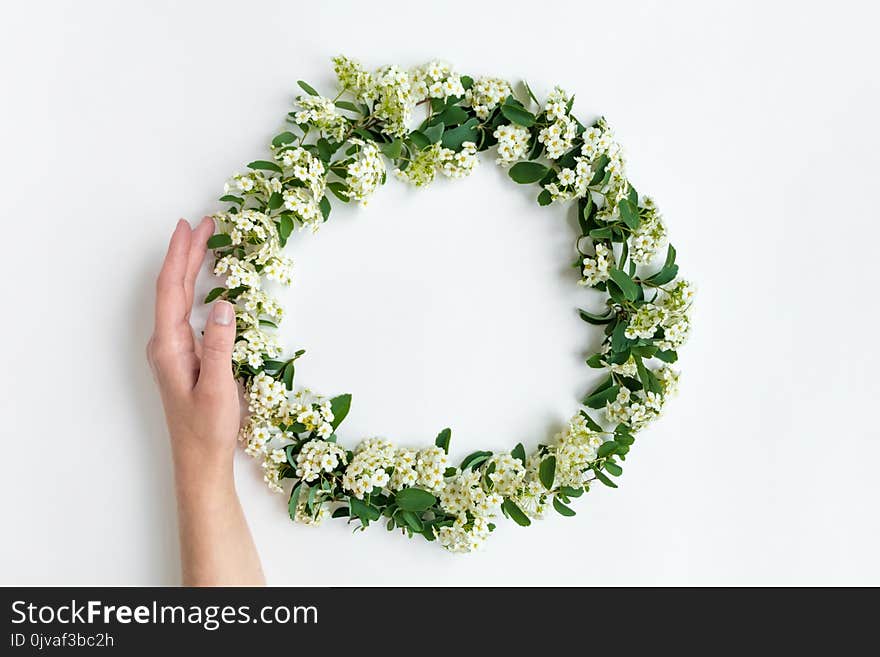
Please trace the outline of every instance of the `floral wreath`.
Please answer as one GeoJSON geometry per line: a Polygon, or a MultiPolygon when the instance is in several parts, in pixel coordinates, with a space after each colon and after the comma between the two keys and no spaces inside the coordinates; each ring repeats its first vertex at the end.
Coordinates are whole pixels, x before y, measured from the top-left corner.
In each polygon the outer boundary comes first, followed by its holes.
{"type": "Polygon", "coordinates": [[[437,61],[410,71],[391,65],[370,74],[357,62],[341,56],[333,60],[340,89],[334,98],[324,97],[303,81],[296,109],[287,116],[291,127],[271,140],[272,159],[250,162],[248,174],[236,174],[225,187],[226,211],[213,215],[220,230],[207,241],[216,258],[214,274],[225,277],[225,286],[213,289],[204,300],[226,299],[236,306],[236,340],[233,353],[234,373],[244,386],[250,413],[240,432],[248,454],[261,459],[265,481],[274,492],[289,490],[290,519],[314,526],[327,516],[347,518],[361,529],[380,521],[410,537],[419,535],[457,553],[477,549],[494,529],[495,510],[524,527],[551,506],[564,517],[576,515],[569,505],[596,481],[613,488],[636,433],[655,419],[678,386],[678,373],[669,366],[689,334],[693,286],[678,277],[675,249],[669,244],[662,266],[651,266],[667,239],[666,227],[652,199],[640,196],[625,176],[623,154],[604,118],[586,126],[571,114],[574,97],[555,87],[543,106],[525,83],[522,101],[504,79],[461,76],[437,61]],[[352,451],[337,444],[337,429],[350,410],[351,394],[325,399],[304,388],[294,391],[295,361],[305,353],[301,349],[285,360],[276,332],[284,311],[263,288],[264,280],[289,285],[292,262],[281,252],[296,227],[317,230],[332,212],[328,191],[340,201],[364,204],[386,178],[386,157],[398,177],[419,187],[430,184],[438,172],[453,179],[469,175],[477,165],[477,154],[492,147],[515,183],[540,185],[537,203],[542,206],[575,200],[580,233],[574,243],[579,285],[599,291],[606,298],[604,312],[578,311],[584,322],[604,326],[605,338],[599,351],[586,359],[587,366],[608,372],[603,381],[582,400],[583,407],[553,439],[528,455],[520,443],[510,453],[474,452],[453,468],[447,460],[451,431],[443,428],[430,448],[401,448],[382,438],[368,438],[352,451]],[[414,131],[409,128],[417,107],[424,105],[428,115],[414,131]]]}

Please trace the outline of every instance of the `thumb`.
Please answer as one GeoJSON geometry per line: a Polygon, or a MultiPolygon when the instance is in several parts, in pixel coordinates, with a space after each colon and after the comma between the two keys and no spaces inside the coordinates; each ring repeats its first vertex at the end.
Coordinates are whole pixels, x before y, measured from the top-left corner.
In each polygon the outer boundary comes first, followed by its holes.
{"type": "Polygon", "coordinates": [[[227,301],[216,301],[212,307],[205,328],[202,349],[201,365],[198,383],[200,387],[209,387],[224,383],[231,379],[232,373],[231,360],[236,329],[234,307],[227,301]]]}

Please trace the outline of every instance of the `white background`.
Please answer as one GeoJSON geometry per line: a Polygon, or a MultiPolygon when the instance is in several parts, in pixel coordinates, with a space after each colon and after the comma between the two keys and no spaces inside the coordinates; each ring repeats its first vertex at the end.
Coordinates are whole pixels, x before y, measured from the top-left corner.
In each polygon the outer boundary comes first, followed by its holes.
{"type": "MultiPolygon", "coordinates": [[[[178,581],[177,537],[169,456],[160,405],[142,354],[151,329],[154,278],[175,220],[213,212],[225,177],[261,155],[282,124],[300,78],[331,91],[330,56],[343,51],[374,67],[446,57],[465,73],[529,79],[540,94],[556,82],[577,93],[578,116],[607,115],[630,156],[630,176],[641,192],[654,194],[668,222],[684,273],[699,285],[695,334],[682,353],[682,390],[663,420],[638,439],[618,490],[596,489],[577,502],[577,518],[549,517],[527,531],[504,521],[482,553],[462,557],[376,529],[355,536],[338,520],[316,530],[288,523],[285,500],[264,489],[257,464],[241,455],[235,466],[239,490],[271,584],[880,584],[878,489],[876,266],[878,237],[877,182],[880,162],[877,13],[868,3],[669,2],[477,3],[107,2],[14,3],[3,10],[0,120],[4,305],[2,328],[3,539],[0,543],[0,584],[171,584],[178,581]]],[[[288,345],[307,349],[297,380],[327,394],[354,393],[353,409],[342,433],[346,444],[375,433],[411,445],[427,444],[447,424],[453,428],[453,455],[546,440],[574,410],[596,376],[581,363],[600,336],[573,313],[586,295],[573,284],[570,218],[561,208],[542,209],[487,158],[474,177],[415,192],[392,179],[366,210],[336,209],[322,233],[292,239],[297,282],[283,297],[291,317],[283,328],[288,345]]]]}

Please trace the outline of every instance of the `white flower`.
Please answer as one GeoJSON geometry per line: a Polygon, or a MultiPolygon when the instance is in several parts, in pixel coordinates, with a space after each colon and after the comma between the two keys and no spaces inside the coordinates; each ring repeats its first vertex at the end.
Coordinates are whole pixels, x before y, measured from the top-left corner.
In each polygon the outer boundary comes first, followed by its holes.
{"type": "Polygon", "coordinates": [[[359,139],[351,139],[351,143],[360,148],[354,160],[347,168],[345,182],[348,188],[348,194],[349,198],[356,201],[365,206],[369,198],[384,181],[386,173],[385,164],[378,147],[372,142],[365,142],[359,139]]]}
{"type": "Polygon", "coordinates": [[[499,125],[492,135],[498,140],[498,157],[495,163],[502,164],[508,164],[524,158],[527,152],[530,134],[527,128],[513,124],[499,125]]]}
{"type": "Polygon", "coordinates": [[[510,84],[501,79],[484,77],[476,80],[471,88],[465,92],[464,105],[472,107],[475,113],[480,119],[485,120],[489,117],[491,113],[505,98],[511,94],[510,84]]]}
{"type": "Polygon", "coordinates": [[[338,112],[333,100],[319,96],[297,96],[297,103],[302,109],[294,114],[294,120],[299,124],[310,124],[339,141],[343,139],[349,126],[346,118],[338,112]]]}

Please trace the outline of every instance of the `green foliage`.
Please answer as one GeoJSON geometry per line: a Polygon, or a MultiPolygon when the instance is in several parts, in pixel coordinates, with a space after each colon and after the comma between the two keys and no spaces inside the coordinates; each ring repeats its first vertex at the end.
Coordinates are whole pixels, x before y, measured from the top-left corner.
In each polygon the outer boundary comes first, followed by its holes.
{"type": "MultiPolygon", "coordinates": [[[[433,98],[420,104],[428,113],[416,131],[406,132],[387,112],[395,109],[355,91],[352,84],[342,83],[347,88],[333,100],[339,111],[328,118],[296,124],[296,111],[288,115],[289,128],[272,137],[272,152],[279,158],[250,161],[250,187],[239,177],[241,192],[220,197],[227,210],[216,215],[220,228],[206,243],[216,257],[235,258],[262,277],[279,264],[257,256],[277,236],[277,244],[284,248],[297,225],[314,227],[314,217],[285,208],[285,194],[320,183],[327,193],[315,199],[324,222],[331,218],[331,194],[343,203],[367,198],[348,169],[357,159],[370,168],[370,158],[355,138],[374,143],[391,164],[387,170],[409,171],[411,181],[417,181],[418,166],[430,168],[420,180],[431,182],[439,146],[459,153],[465,142],[474,142],[480,152],[497,145],[496,128],[511,123],[526,129],[528,139],[521,157],[507,172],[517,184],[537,184],[536,201],[541,206],[551,206],[555,195],[545,187],[558,182],[561,169],[577,167],[583,152],[585,125],[572,116],[578,134],[563,152],[548,153],[537,136],[552,120],[527,84],[521,102],[511,94],[482,118],[461,97],[433,98]],[[324,164],[325,179],[311,180],[280,163],[281,155],[298,146],[324,164]],[[233,218],[253,210],[268,216],[266,237],[233,226],[233,218]]],[[[657,218],[653,204],[640,205],[638,191],[627,181],[612,177],[608,153],[601,153],[592,160],[587,191],[576,198],[576,271],[584,269],[583,258],[601,244],[610,251],[608,267],[587,282],[591,294],[602,293],[607,303],[603,312],[578,311],[579,317],[603,335],[602,349],[585,356],[586,366],[606,371],[606,377],[581,401],[588,410],[579,411],[584,425],[604,438],[588,468],[594,478],[582,485],[569,486],[570,462],[552,445],[540,445],[529,455],[521,442],[510,453],[513,459],[538,469],[528,475],[544,486],[538,502],[569,518],[576,513],[568,504],[588,490],[592,480],[614,488],[641,423],[606,407],[624,389],[637,401],[650,392],[662,400],[670,380],[670,371],[651,369],[656,362],[676,363],[678,341],[668,333],[669,323],[645,327],[645,314],[638,309],[674,292],[667,285],[678,278],[675,249],[669,244],[664,264],[657,270],[642,266],[642,248],[636,258],[629,240],[633,233],[657,218]],[[628,326],[638,329],[634,335],[651,335],[636,339],[625,336],[628,326]],[[598,422],[617,422],[613,431],[598,422]]],[[[297,458],[306,443],[322,435],[327,444],[337,443],[336,430],[350,412],[351,394],[330,398],[332,432],[317,430],[283,414],[268,421],[291,438],[284,445],[285,462],[273,465],[272,477],[294,483],[288,503],[289,516],[294,520],[298,504],[313,518],[326,503],[334,516],[358,520],[362,528],[380,520],[387,528],[430,541],[449,538],[445,528],[467,531],[476,524],[472,511],[464,516],[464,529],[431,491],[414,485],[394,491],[387,486],[374,486],[359,499],[342,486],[342,474],[355,453],[324,444],[321,449],[343,450],[345,457],[331,472],[323,471],[306,483],[296,476],[297,458]]],[[[207,304],[221,298],[240,304],[235,336],[240,348],[248,343],[242,333],[253,328],[277,327],[277,313],[258,305],[251,318],[243,315],[242,303],[250,288],[240,284],[235,288],[215,287],[204,297],[207,304]]],[[[245,386],[262,373],[293,391],[299,350],[290,359],[264,359],[261,366],[252,367],[247,359],[236,359],[232,369],[245,386]]],[[[474,480],[486,493],[502,488],[491,478],[504,461],[490,462],[492,451],[475,451],[461,460],[461,471],[475,471],[474,480]]],[[[500,512],[523,527],[532,522],[517,501],[523,499],[521,490],[505,490],[500,512]]],[[[433,442],[448,455],[452,431],[445,427],[433,442]]],[[[385,169],[373,160],[373,182],[385,183],[385,169]]],[[[307,95],[318,96],[318,92],[303,80],[297,83],[307,95]]],[[[443,466],[446,479],[460,475],[457,468],[443,466]]],[[[473,90],[474,79],[462,75],[462,87],[473,90]]],[[[571,113],[573,96],[567,101],[566,112],[571,113]]],[[[592,124],[606,130],[604,119],[592,124]]],[[[386,466],[387,474],[394,476],[394,467],[386,466]]]]}
{"type": "Polygon", "coordinates": [[[404,488],[397,492],[395,496],[395,501],[398,507],[406,511],[417,512],[422,512],[433,506],[437,501],[436,497],[428,491],[414,487],[404,488]]]}
{"type": "Polygon", "coordinates": [[[451,436],[451,428],[444,428],[438,435],[435,440],[435,445],[443,449],[445,453],[449,453],[449,447],[451,436]]]}
{"type": "Polygon", "coordinates": [[[509,498],[505,498],[501,506],[503,512],[521,526],[530,526],[531,521],[525,513],[509,498]]]}
{"type": "Polygon", "coordinates": [[[511,167],[508,173],[511,179],[520,184],[527,184],[536,182],[544,178],[551,169],[537,162],[518,162],[511,167]]]}
{"type": "Polygon", "coordinates": [[[220,233],[212,236],[207,240],[206,245],[208,249],[216,249],[232,245],[232,237],[228,234],[220,233]]]}
{"type": "Polygon", "coordinates": [[[321,96],[315,89],[305,82],[301,80],[298,80],[297,83],[304,91],[310,95],[315,96],[321,96]]]}
{"type": "Polygon", "coordinates": [[[555,477],[556,463],[556,457],[551,455],[544,458],[539,467],[539,479],[544,487],[549,490],[552,489],[555,477]]]}
{"type": "Polygon", "coordinates": [[[352,394],[343,394],[330,399],[331,409],[335,419],[330,423],[334,430],[338,427],[347,416],[351,406],[352,394]]]}

